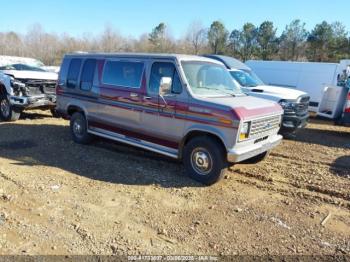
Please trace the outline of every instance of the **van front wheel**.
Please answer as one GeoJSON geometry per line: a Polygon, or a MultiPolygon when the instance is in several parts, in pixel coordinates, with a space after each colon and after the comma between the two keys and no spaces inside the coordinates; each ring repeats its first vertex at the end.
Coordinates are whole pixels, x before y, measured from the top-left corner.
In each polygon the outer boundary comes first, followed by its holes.
{"type": "Polygon", "coordinates": [[[75,112],[72,116],[70,120],[70,128],[72,137],[74,141],[75,142],[81,144],[87,144],[91,142],[92,138],[90,134],[88,133],[87,128],[87,122],[85,116],[80,112],[75,112]]]}
{"type": "Polygon", "coordinates": [[[184,149],[183,159],[186,172],[191,178],[197,181],[206,185],[211,185],[220,180],[224,173],[227,167],[227,163],[225,154],[222,145],[213,139],[209,137],[204,136],[202,137],[197,137],[189,141],[186,145],[184,149]]]}

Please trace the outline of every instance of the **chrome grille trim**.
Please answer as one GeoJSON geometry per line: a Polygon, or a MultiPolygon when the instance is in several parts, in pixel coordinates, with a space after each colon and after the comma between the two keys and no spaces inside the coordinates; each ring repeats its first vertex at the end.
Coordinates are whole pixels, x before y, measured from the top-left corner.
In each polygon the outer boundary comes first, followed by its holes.
{"type": "Polygon", "coordinates": [[[250,138],[256,138],[262,136],[260,135],[264,135],[270,131],[281,128],[280,127],[281,121],[281,116],[279,115],[275,115],[277,116],[273,116],[260,119],[256,120],[253,120],[251,124],[251,127],[249,135],[250,138]]]}
{"type": "Polygon", "coordinates": [[[295,113],[300,116],[300,115],[304,115],[308,113],[309,104],[310,98],[309,96],[303,96],[305,97],[301,97],[298,102],[295,109],[295,113]]]}

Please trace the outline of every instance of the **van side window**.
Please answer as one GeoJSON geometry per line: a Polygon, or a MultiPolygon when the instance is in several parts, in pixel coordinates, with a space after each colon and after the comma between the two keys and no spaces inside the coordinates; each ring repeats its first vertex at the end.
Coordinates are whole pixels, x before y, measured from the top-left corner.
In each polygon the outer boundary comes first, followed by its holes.
{"type": "Polygon", "coordinates": [[[67,87],[70,88],[75,88],[77,85],[79,75],[82,61],[81,59],[72,59],[70,65],[68,72],[67,81],[67,87]]]}
{"type": "Polygon", "coordinates": [[[70,59],[64,59],[60,68],[59,77],[59,85],[62,86],[66,84],[68,71],[70,64],[70,59]]]}
{"type": "Polygon", "coordinates": [[[140,62],[133,62],[111,61],[107,61],[104,67],[103,80],[104,84],[116,86],[130,88],[140,88],[142,75],[144,67],[144,64],[140,62]]]}
{"type": "Polygon", "coordinates": [[[150,81],[148,89],[148,93],[153,94],[159,94],[159,90],[161,78],[164,77],[168,77],[172,79],[172,84],[171,93],[180,94],[182,91],[182,85],[179,76],[175,67],[173,63],[161,62],[155,62],[152,66],[150,78],[150,81]]]}
{"type": "Polygon", "coordinates": [[[92,87],[93,86],[93,82],[96,65],[96,59],[87,59],[84,63],[82,71],[82,73],[80,81],[80,89],[85,91],[89,91],[92,87]]]}

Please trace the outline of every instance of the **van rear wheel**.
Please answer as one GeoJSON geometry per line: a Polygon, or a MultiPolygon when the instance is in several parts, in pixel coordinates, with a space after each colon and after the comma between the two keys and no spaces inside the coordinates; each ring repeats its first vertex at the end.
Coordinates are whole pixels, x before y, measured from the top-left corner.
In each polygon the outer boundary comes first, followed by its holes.
{"type": "Polygon", "coordinates": [[[20,118],[21,112],[21,111],[17,109],[12,107],[6,95],[2,95],[1,97],[0,95],[0,119],[3,121],[16,121],[20,118]]]}
{"type": "Polygon", "coordinates": [[[72,137],[74,141],[75,142],[79,144],[88,144],[92,141],[92,136],[88,133],[87,126],[87,122],[84,114],[80,112],[75,112],[72,116],[70,120],[70,128],[72,137]]]}
{"type": "Polygon", "coordinates": [[[221,179],[227,167],[227,163],[225,154],[222,145],[215,140],[210,137],[203,136],[201,137],[197,137],[189,141],[184,148],[184,152],[183,159],[186,172],[191,178],[197,181],[206,185],[211,185],[215,183],[221,179]]]}

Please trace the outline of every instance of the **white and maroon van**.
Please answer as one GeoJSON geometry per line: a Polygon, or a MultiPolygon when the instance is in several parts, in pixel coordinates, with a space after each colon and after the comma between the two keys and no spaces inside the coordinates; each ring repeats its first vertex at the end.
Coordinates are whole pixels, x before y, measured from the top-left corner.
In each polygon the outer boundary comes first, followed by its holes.
{"type": "Polygon", "coordinates": [[[228,164],[245,161],[258,162],[264,159],[270,150],[279,144],[283,138],[278,133],[280,127],[283,110],[278,104],[270,101],[245,95],[234,83],[228,71],[220,62],[204,57],[182,55],[154,54],[130,54],[69,54],[64,57],[57,86],[57,110],[69,119],[72,136],[77,143],[88,143],[94,135],[121,142],[174,158],[183,160],[186,171],[190,177],[205,184],[212,184],[219,180],[228,164]]]}

